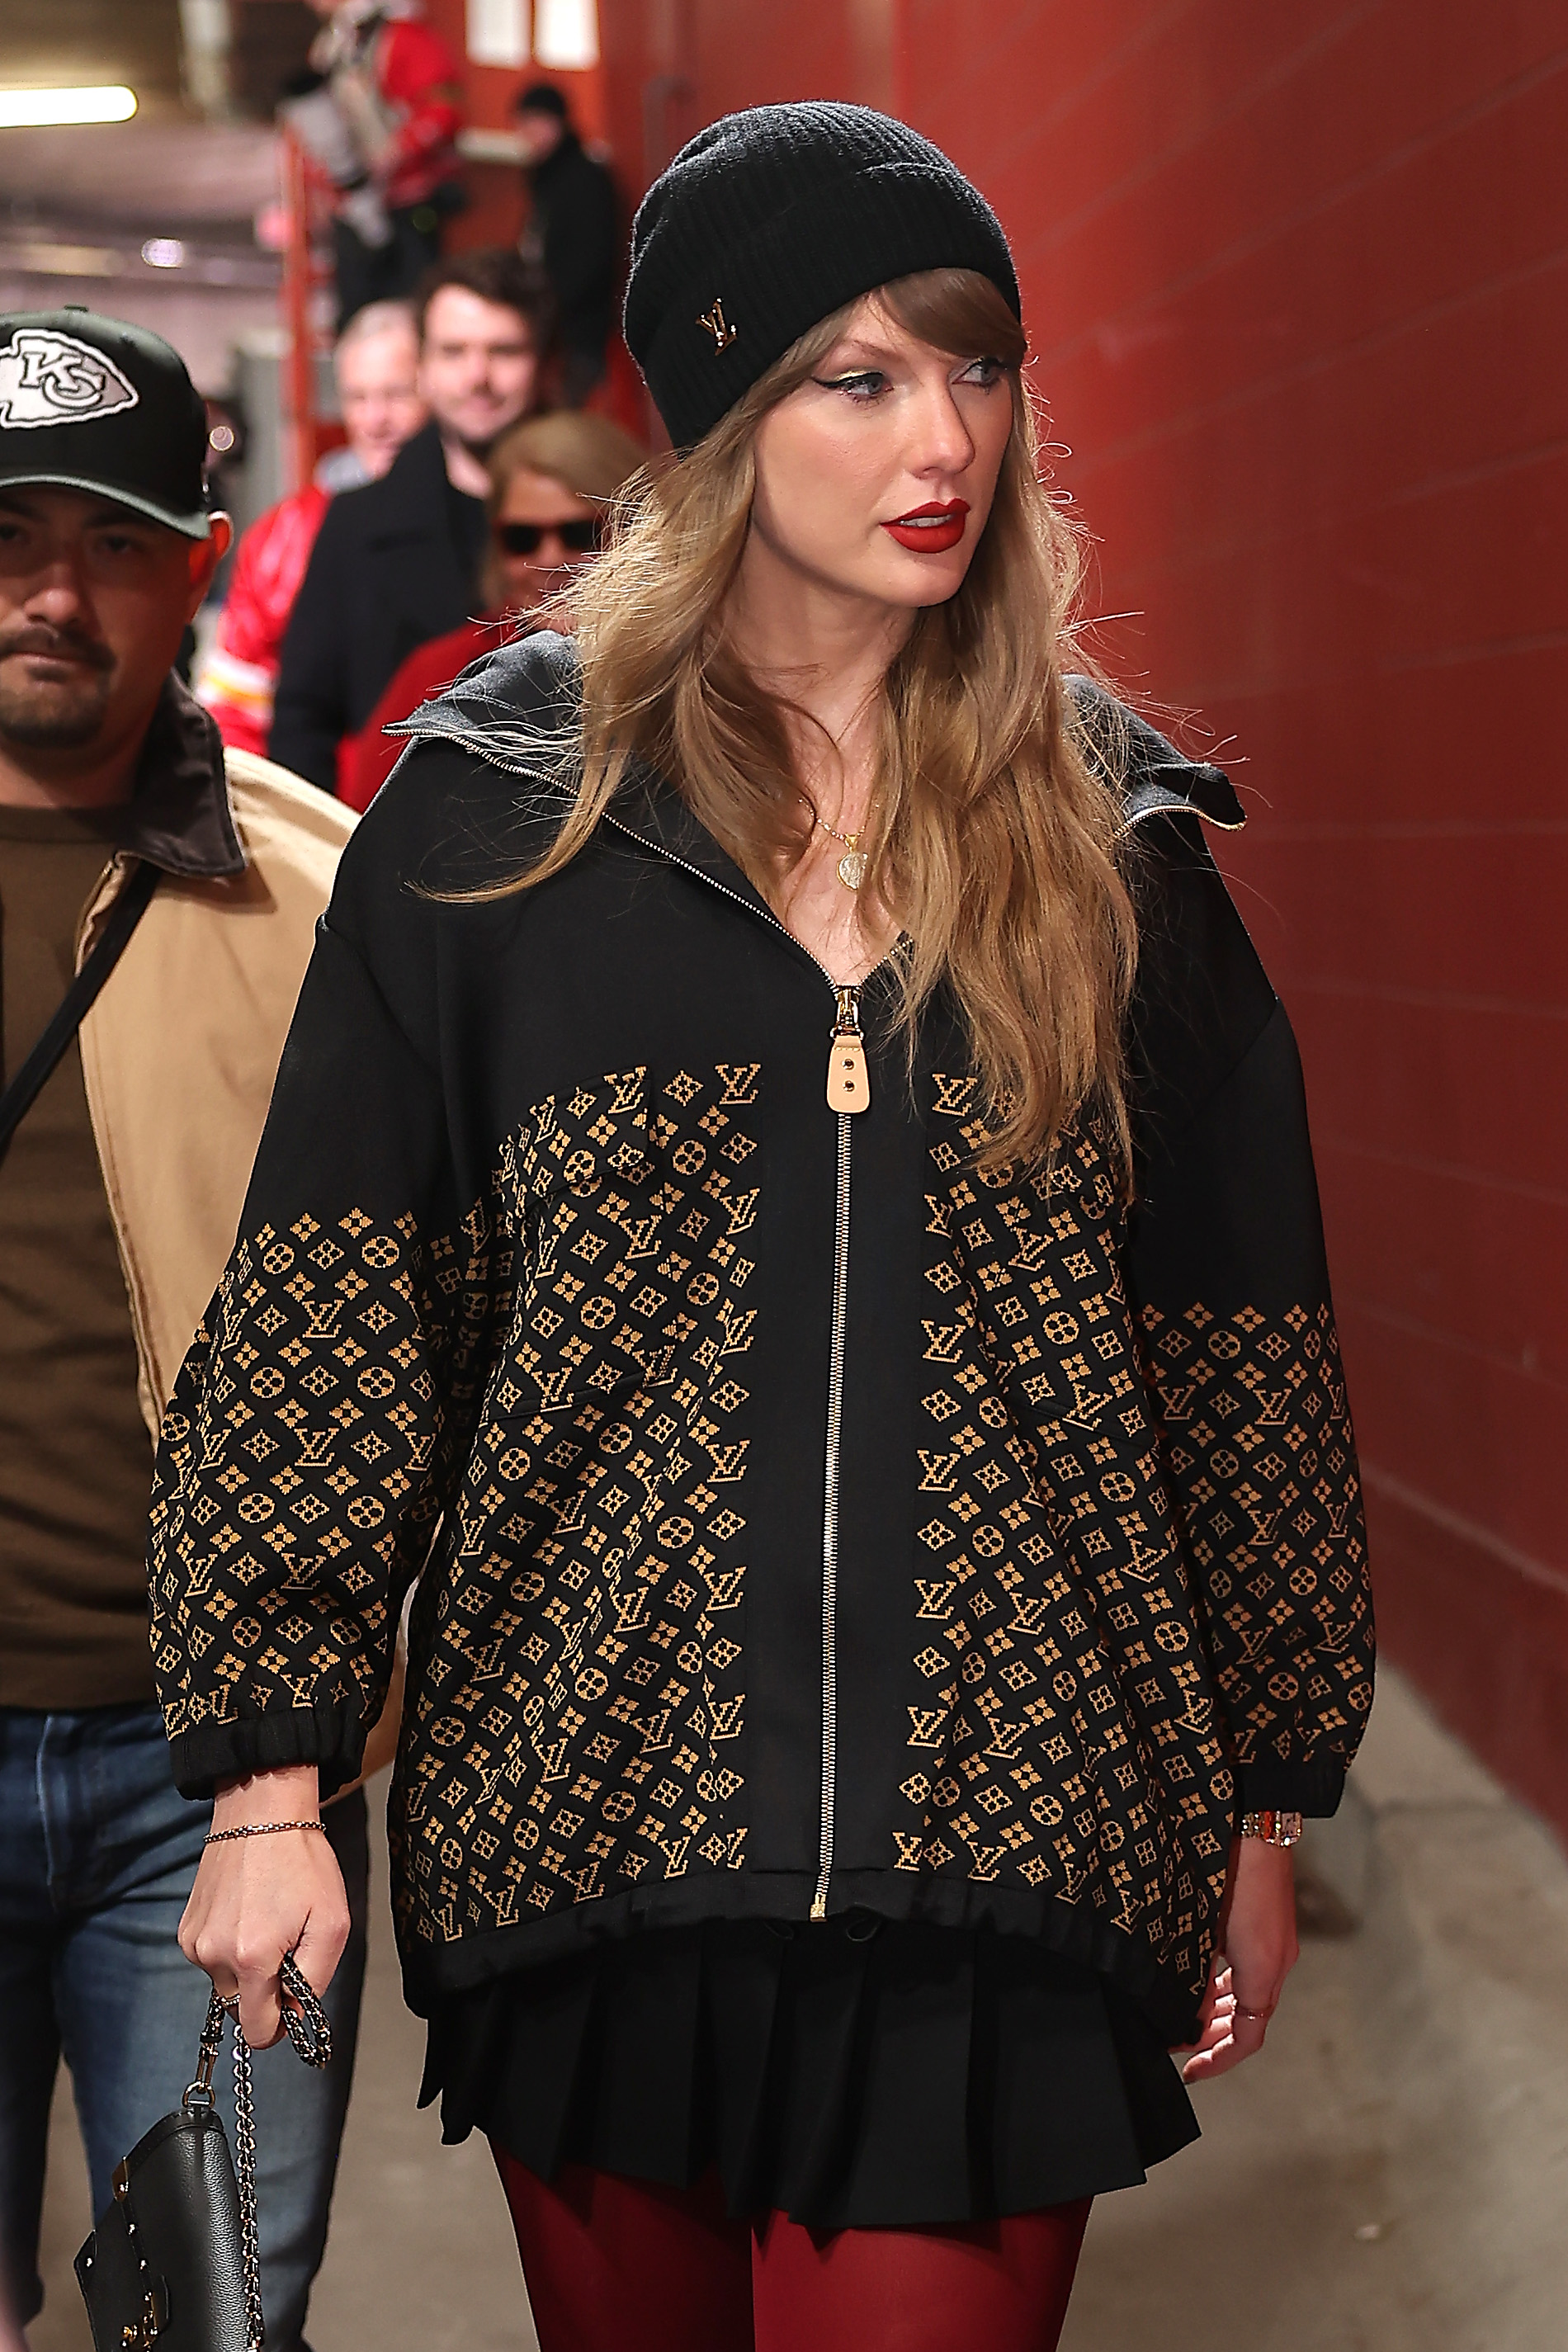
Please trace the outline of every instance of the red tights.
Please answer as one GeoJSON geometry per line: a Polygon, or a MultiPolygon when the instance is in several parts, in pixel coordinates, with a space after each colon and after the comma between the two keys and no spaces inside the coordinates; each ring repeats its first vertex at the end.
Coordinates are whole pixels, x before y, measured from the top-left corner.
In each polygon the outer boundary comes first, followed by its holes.
{"type": "Polygon", "coordinates": [[[495,2154],[515,2227],[542,2352],[1054,2352],[1066,2313],[1090,2200],[997,2221],[934,2230],[854,2229],[818,2234],[774,2211],[759,2229],[727,2219],[716,2173],[684,2192],[570,2165],[549,2185],[498,2147],[495,2154]]]}

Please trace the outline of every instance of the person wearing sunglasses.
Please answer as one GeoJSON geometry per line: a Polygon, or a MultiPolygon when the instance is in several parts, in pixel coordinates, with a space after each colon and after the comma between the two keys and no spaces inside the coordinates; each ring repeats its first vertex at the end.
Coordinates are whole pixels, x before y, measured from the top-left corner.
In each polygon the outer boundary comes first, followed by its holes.
{"type": "Polygon", "coordinates": [[[503,558],[516,560],[531,572],[549,570],[564,575],[578,558],[599,551],[602,536],[602,520],[596,513],[583,519],[561,521],[500,520],[494,525],[493,539],[503,558]],[[546,553],[543,566],[537,562],[542,549],[546,553]]]}
{"type": "Polygon", "coordinates": [[[484,613],[416,649],[398,668],[362,732],[353,758],[346,763],[341,796],[360,812],[367,808],[404,750],[405,738],[384,731],[442,692],[470,662],[494,650],[507,633],[569,584],[574,571],[598,552],[610,503],[646,462],[647,453],[630,435],[604,416],[570,411],[522,421],[500,440],[489,458],[490,545],[481,580],[484,613]]]}

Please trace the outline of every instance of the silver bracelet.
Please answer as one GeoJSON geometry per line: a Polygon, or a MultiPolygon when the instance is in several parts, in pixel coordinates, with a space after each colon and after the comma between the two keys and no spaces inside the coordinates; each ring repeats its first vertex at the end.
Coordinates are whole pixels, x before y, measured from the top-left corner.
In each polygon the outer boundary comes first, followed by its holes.
{"type": "Polygon", "coordinates": [[[204,1842],[206,1845],[258,1835],[294,1830],[324,1832],[324,1824],[319,1820],[301,1820],[243,1825],[208,1833],[204,1842]]]}

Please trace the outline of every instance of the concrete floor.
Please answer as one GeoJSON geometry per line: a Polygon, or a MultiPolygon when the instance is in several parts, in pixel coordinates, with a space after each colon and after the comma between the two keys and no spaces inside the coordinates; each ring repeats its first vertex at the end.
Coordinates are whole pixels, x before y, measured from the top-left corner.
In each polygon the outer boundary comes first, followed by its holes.
{"type": "MultiPolygon", "coordinates": [[[[1204,2140],[1159,2170],[1147,2188],[1100,2200],[1061,2352],[1563,2352],[1568,2332],[1568,1865],[1552,1840],[1431,1723],[1395,1676],[1388,1676],[1347,1807],[1309,1857],[1320,1916],[1342,1932],[1311,1936],[1263,2058],[1199,2095],[1204,2140]]],[[[315,2352],[531,2352],[534,2345],[509,2226],[488,2157],[479,2146],[443,2150],[433,2116],[414,2111],[422,2037],[399,2003],[387,1930],[374,1942],[364,2035],[329,2252],[311,2312],[315,2352]]],[[[86,2199],[68,2109],[62,2106],[48,2204],[49,2308],[32,2332],[32,2352],[91,2352],[68,2265],[86,2224],[86,2199]]]]}

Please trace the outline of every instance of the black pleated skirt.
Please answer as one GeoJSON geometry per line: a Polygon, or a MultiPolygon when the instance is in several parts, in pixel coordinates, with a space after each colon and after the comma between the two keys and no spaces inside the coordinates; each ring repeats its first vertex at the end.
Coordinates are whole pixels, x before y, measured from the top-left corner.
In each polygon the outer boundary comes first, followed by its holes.
{"type": "Polygon", "coordinates": [[[1191,2105],[1158,2032],[1112,1983],[1025,1938],[854,1916],[815,1927],[724,1922],[632,1935],[447,1999],[430,2020],[422,2105],[439,2095],[447,2141],[480,2130],[547,2181],[566,2162],[683,2188],[716,2163],[731,2216],[777,2210],[813,2228],[942,2225],[1031,2210],[1141,2182],[1149,2168],[1198,2136],[1191,2105]]]}

